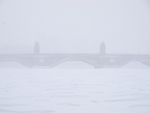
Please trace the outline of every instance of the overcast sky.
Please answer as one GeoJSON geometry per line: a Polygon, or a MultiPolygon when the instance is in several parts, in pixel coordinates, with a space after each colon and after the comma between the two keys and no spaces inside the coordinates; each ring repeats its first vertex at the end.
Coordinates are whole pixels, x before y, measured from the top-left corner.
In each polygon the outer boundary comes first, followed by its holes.
{"type": "Polygon", "coordinates": [[[145,53],[150,54],[150,4],[149,0],[0,0],[0,48],[4,45],[28,45],[32,48],[34,43],[37,41],[40,43],[41,48],[41,52],[46,53],[55,53],[53,52],[62,53],[99,53],[100,42],[105,42],[107,51],[107,53],[145,53]]]}

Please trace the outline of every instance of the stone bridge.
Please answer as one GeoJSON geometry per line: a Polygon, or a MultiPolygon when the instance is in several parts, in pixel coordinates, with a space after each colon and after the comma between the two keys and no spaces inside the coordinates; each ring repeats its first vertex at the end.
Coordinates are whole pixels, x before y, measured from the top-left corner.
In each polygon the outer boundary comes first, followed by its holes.
{"type": "Polygon", "coordinates": [[[150,66],[150,55],[146,54],[141,55],[137,54],[106,54],[106,50],[105,45],[104,43],[101,43],[100,48],[100,53],[98,54],[44,54],[40,53],[40,47],[38,42],[36,42],[34,46],[34,53],[32,54],[0,54],[0,62],[10,61],[14,61],[22,64],[26,66],[31,68],[35,66],[37,66],[41,67],[46,66],[53,67],[64,62],[69,61],[81,61],[91,65],[95,67],[96,68],[113,67],[119,67],[124,65],[132,61],[137,61],[149,66],[150,66]]]}
{"type": "Polygon", "coordinates": [[[132,61],[137,61],[147,65],[150,66],[150,55],[135,55],[123,54],[125,55],[119,54],[107,54],[103,55],[97,54],[2,54],[4,55],[0,55],[0,62],[11,61],[19,62],[20,63],[28,67],[39,66],[46,66],[53,67],[64,62],[69,61],[81,61],[91,65],[95,67],[95,68],[112,67],[119,67],[128,63],[132,61]]]}

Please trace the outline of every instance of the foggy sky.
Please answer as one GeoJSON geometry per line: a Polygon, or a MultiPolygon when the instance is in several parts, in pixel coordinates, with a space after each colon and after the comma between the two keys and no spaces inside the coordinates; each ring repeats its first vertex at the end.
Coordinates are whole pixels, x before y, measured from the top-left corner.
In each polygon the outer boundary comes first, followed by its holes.
{"type": "Polygon", "coordinates": [[[33,45],[37,40],[40,44],[41,52],[46,53],[99,53],[100,42],[105,42],[107,51],[107,53],[131,53],[138,54],[136,53],[145,54],[150,54],[150,2],[147,0],[0,0],[0,47],[7,45],[27,45],[33,48],[33,45]]]}

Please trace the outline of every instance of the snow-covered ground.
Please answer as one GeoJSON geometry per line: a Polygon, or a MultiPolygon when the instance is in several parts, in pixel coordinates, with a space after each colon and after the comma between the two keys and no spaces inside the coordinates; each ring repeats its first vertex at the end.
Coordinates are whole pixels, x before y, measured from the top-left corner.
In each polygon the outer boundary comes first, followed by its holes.
{"type": "Polygon", "coordinates": [[[0,113],[150,113],[150,69],[143,68],[143,65],[141,69],[129,69],[125,68],[107,69],[9,69],[1,68],[0,71],[0,113]]]}

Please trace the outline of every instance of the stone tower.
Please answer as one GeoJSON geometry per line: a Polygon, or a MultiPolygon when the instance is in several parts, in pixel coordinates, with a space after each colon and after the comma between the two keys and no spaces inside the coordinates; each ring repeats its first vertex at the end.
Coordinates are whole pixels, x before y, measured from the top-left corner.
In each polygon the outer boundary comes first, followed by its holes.
{"type": "Polygon", "coordinates": [[[105,55],[106,54],[106,50],[105,43],[103,41],[100,46],[100,55],[105,55]]]}
{"type": "Polygon", "coordinates": [[[40,54],[40,46],[38,42],[37,41],[34,45],[34,54],[40,54]]]}

